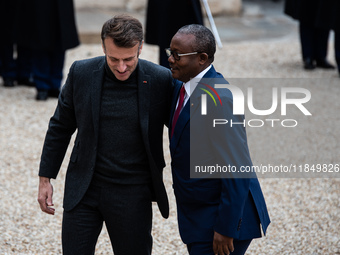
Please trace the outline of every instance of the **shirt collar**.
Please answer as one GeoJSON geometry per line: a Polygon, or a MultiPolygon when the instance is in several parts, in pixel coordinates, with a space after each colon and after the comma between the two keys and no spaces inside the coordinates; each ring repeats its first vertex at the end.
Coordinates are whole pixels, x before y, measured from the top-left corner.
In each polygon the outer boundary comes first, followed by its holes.
{"type": "Polygon", "coordinates": [[[187,82],[182,85],[184,86],[186,93],[186,95],[190,95],[188,96],[190,97],[192,93],[195,89],[197,85],[197,82],[192,84],[191,83],[192,80],[195,79],[199,79],[203,78],[205,74],[209,71],[212,66],[213,65],[209,65],[207,68],[202,71],[197,75],[193,78],[192,78],[187,82]]]}

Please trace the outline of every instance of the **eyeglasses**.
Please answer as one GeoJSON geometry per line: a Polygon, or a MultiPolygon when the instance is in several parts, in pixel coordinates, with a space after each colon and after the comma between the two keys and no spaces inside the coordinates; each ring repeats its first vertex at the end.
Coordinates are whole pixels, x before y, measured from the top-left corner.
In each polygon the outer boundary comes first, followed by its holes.
{"type": "Polygon", "coordinates": [[[198,54],[199,52],[183,53],[178,53],[174,51],[173,52],[170,48],[166,48],[165,51],[168,57],[170,57],[172,55],[176,61],[179,61],[181,56],[185,56],[198,54]]]}

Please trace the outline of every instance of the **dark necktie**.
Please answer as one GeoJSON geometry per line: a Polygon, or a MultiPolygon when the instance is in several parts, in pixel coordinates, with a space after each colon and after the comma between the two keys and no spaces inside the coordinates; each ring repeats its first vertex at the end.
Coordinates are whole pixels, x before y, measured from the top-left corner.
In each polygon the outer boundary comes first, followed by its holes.
{"type": "Polygon", "coordinates": [[[182,108],[184,103],[185,90],[184,86],[182,86],[180,92],[179,102],[174,115],[172,123],[171,137],[172,137],[175,127],[177,121],[182,108]]]}

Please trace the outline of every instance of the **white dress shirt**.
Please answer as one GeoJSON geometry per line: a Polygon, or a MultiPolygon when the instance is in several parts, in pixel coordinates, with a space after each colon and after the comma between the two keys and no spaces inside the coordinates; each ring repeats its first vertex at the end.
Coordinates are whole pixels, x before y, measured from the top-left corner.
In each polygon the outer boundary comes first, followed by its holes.
{"type": "MultiPolygon", "coordinates": [[[[204,75],[209,71],[212,66],[213,65],[209,65],[208,67],[201,72],[196,76],[195,77],[190,79],[188,82],[184,83],[183,84],[184,87],[186,92],[184,98],[184,103],[182,108],[182,110],[189,99],[192,93],[195,89],[197,85],[197,82],[194,82],[192,85],[191,83],[193,79],[199,79],[203,78],[204,75]],[[192,87],[192,91],[191,89],[192,87]]],[[[176,107],[177,108],[179,100],[178,98],[177,102],[176,107]]]]}

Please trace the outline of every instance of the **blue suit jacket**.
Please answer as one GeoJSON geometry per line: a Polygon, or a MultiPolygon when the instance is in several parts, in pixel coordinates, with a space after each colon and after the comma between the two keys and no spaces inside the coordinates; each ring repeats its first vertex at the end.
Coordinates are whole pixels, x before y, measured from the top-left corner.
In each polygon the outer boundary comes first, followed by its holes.
{"type": "MultiPolygon", "coordinates": [[[[201,95],[206,93],[197,87],[184,107],[177,121],[173,135],[170,139],[170,150],[172,161],[173,186],[176,197],[180,235],[184,243],[213,241],[214,231],[236,239],[243,240],[261,237],[261,224],[264,234],[270,221],[262,191],[255,174],[249,178],[190,178],[190,170],[195,166],[209,165],[234,166],[238,169],[242,166],[251,166],[252,162],[249,154],[245,129],[243,125],[220,125],[212,130],[212,118],[222,118],[241,123],[244,119],[244,115],[233,115],[233,101],[231,92],[227,89],[216,89],[221,99],[223,105],[215,106],[213,101],[208,95],[207,104],[208,113],[205,117],[201,115],[201,95]]],[[[171,121],[174,113],[181,85],[180,81],[176,82],[172,104],[171,121]]],[[[223,76],[215,71],[213,66],[202,78],[223,78],[223,76]]],[[[170,120],[169,131],[172,128],[170,120]]]]}

